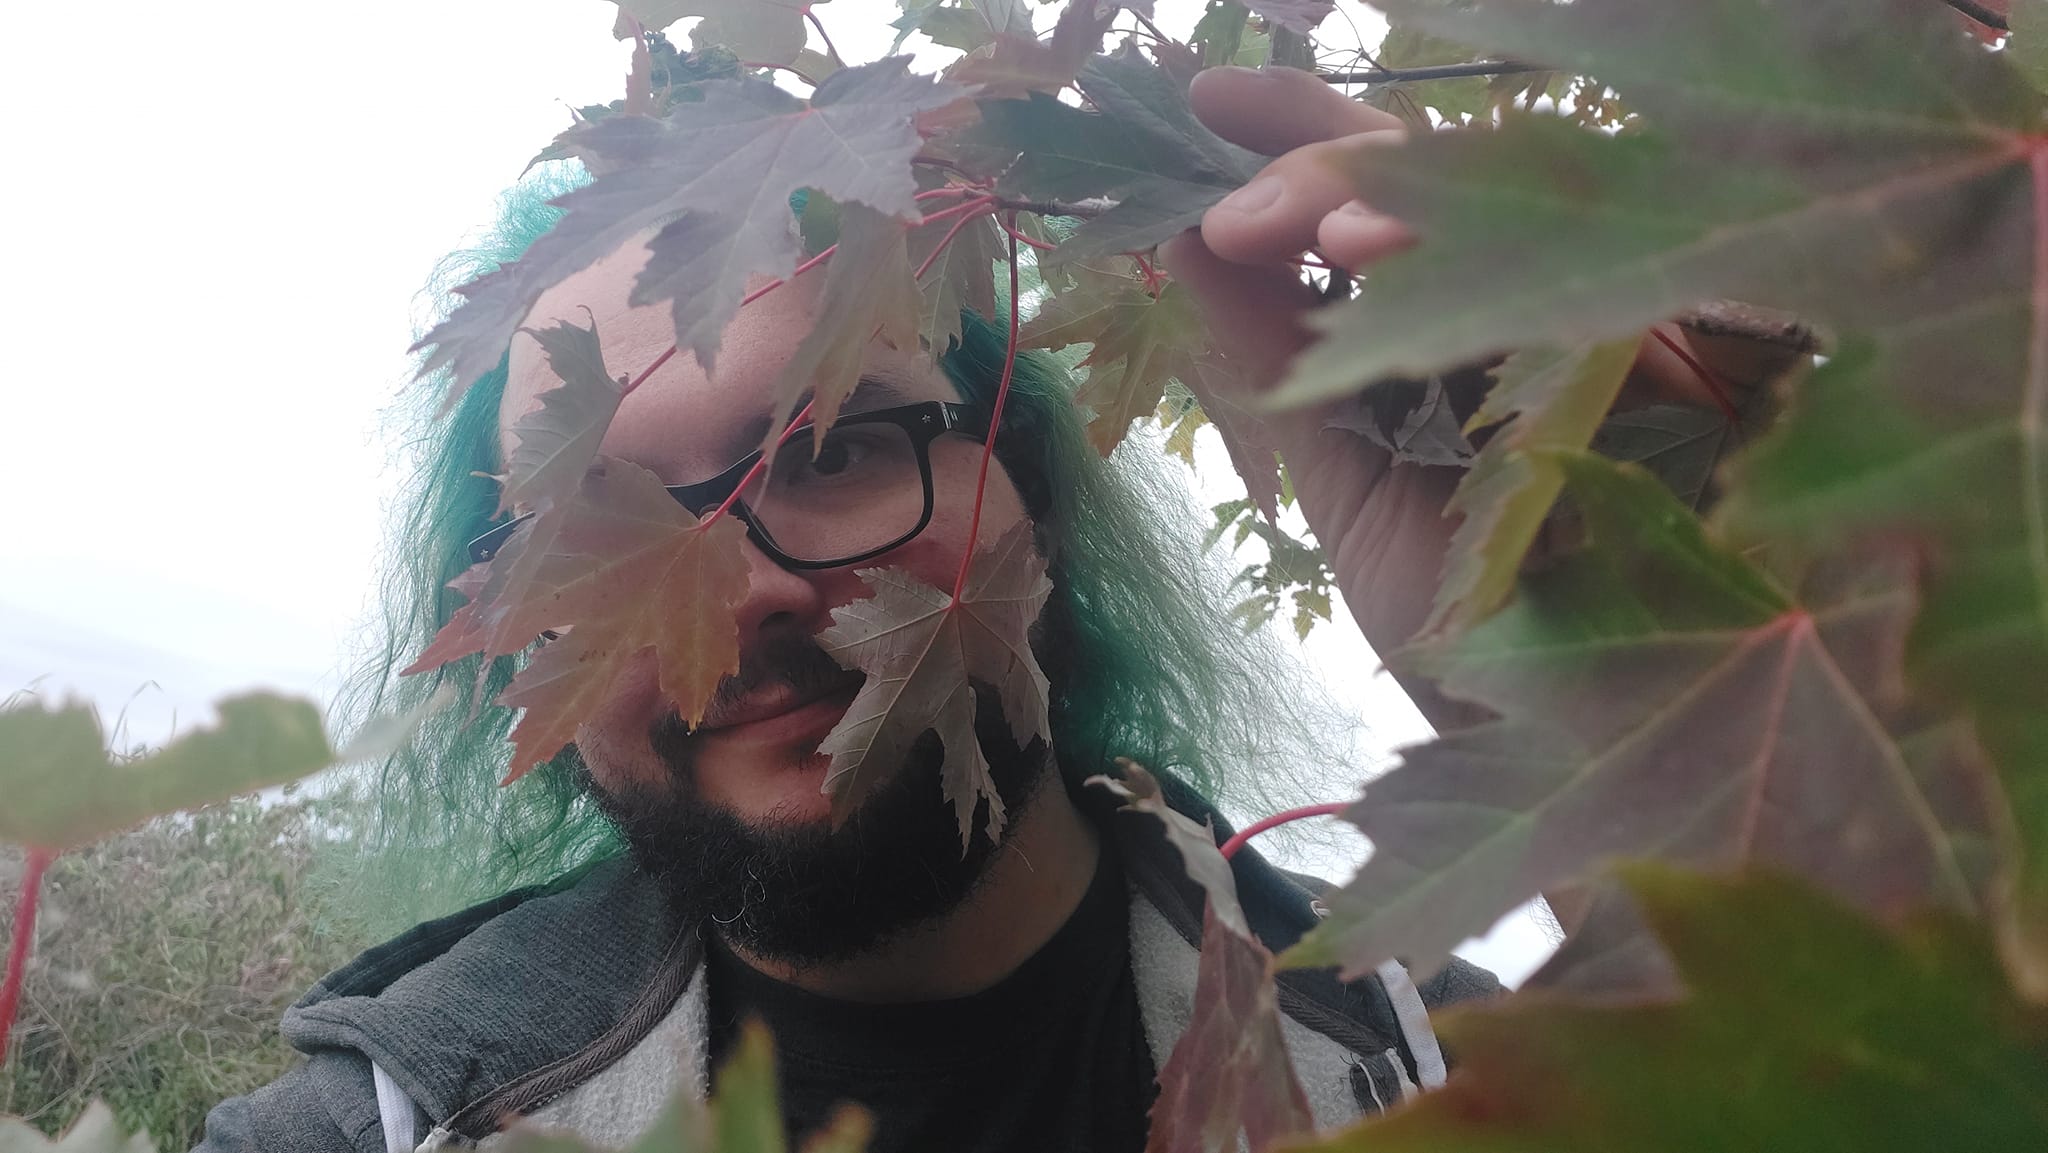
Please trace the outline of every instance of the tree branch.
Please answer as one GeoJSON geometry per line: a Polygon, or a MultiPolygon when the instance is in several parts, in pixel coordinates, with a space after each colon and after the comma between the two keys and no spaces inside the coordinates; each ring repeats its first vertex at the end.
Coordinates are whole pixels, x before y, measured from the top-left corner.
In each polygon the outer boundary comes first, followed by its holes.
{"type": "Polygon", "coordinates": [[[1333,84],[1381,84],[1481,76],[1503,75],[1553,70],[1545,66],[1506,61],[1481,61],[1472,63],[1395,69],[1379,68],[1357,71],[1320,74],[1322,79],[1333,84]]]}
{"type": "Polygon", "coordinates": [[[2009,23],[2005,17],[1975,0],[1943,0],[1947,5],[1967,17],[1987,27],[2002,31],[2009,31],[2009,23]]]}

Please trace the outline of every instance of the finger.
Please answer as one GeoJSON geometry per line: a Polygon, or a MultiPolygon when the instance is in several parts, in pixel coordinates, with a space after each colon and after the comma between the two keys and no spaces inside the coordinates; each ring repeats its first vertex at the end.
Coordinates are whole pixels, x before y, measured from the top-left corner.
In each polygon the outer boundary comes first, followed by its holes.
{"type": "Polygon", "coordinates": [[[1283,266],[1246,267],[1228,262],[1213,251],[1197,233],[1191,231],[1172,238],[1160,247],[1160,258],[1170,275],[1194,295],[1218,348],[1256,380],[1277,380],[1288,361],[1312,339],[1300,319],[1319,302],[1314,291],[1283,266]]]}
{"type": "Polygon", "coordinates": [[[1404,128],[1400,118],[1347,97],[1309,72],[1283,66],[1255,69],[1228,66],[1206,69],[1195,76],[1188,95],[1197,119],[1227,141],[1270,156],[1278,156],[1304,145],[1365,132],[1404,128]]]}
{"type": "Polygon", "coordinates": [[[1316,247],[1329,261],[1349,271],[1356,271],[1414,244],[1414,234],[1399,220],[1374,211],[1361,201],[1352,200],[1326,215],[1317,226],[1316,247]]]}
{"type": "Polygon", "coordinates": [[[1399,132],[1372,132],[1300,146],[1274,161],[1248,184],[1230,194],[1203,214],[1202,237],[1217,255],[1238,263],[1254,264],[1286,260],[1317,244],[1324,219],[1355,200],[1355,190],[1344,170],[1342,159],[1363,147],[1399,139],[1399,132]]]}

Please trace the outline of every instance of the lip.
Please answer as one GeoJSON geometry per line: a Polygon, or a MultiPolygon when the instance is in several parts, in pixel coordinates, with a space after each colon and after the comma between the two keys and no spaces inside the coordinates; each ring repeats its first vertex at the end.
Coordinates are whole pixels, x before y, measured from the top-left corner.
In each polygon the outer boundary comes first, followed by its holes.
{"type": "Polygon", "coordinates": [[[842,716],[858,692],[858,684],[824,692],[800,693],[785,685],[748,698],[736,707],[708,720],[713,721],[697,730],[701,736],[727,738],[780,739],[809,735],[822,724],[827,729],[842,716]]]}

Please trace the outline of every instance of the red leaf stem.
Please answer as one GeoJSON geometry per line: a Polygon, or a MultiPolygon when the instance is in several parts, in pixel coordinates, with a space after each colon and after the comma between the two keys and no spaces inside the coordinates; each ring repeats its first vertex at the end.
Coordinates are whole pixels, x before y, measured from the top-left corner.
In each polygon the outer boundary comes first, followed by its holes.
{"type": "Polygon", "coordinates": [[[1142,253],[1133,252],[1129,254],[1136,263],[1143,278],[1147,292],[1156,297],[1167,280],[1166,276],[1158,271],[1142,253]]]}
{"type": "Polygon", "coordinates": [[[958,217],[931,252],[920,264],[913,274],[913,280],[921,280],[932,265],[964,227],[977,217],[977,213],[966,213],[958,217]]]}
{"type": "Polygon", "coordinates": [[[1015,239],[1038,249],[1048,251],[1054,250],[1058,245],[1045,242],[1023,235],[1017,231],[1012,222],[1005,220],[998,221],[1005,232],[1015,239]]]}
{"type": "Polygon", "coordinates": [[[1292,808],[1256,821],[1227,839],[1219,850],[1226,860],[1230,859],[1252,838],[1277,826],[1308,818],[1340,814],[1350,807],[1350,802],[1331,802],[1292,808]]]}
{"type": "MultiPolygon", "coordinates": [[[[768,465],[768,456],[764,453],[750,468],[741,481],[717,508],[698,525],[699,531],[707,529],[722,517],[736,501],[741,493],[761,475],[768,465]]],[[[803,425],[813,408],[814,401],[807,403],[789,422],[777,440],[777,448],[787,443],[803,425]]]]}
{"type": "Polygon", "coordinates": [[[1732,401],[1729,389],[1716,373],[1703,364],[1681,345],[1654,326],[1650,331],[1655,338],[1682,361],[1696,374],[1712,395],[1718,407],[1732,424],[1740,424],[1740,416],[1732,401]]]}
{"type": "Polygon", "coordinates": [[[953,599],[956,604],[963,595],[975,549],[986,490],[989,465],[1014,371],[1019,334],[1019,297],[1017,233],[1004,222],[1010,239],[1008,244],[1009,318],[1005,357],[998,390],[993,404],[980,467],[969,532],[953,590],[953,599]]]}
{"type": "Polygon", "coordinates": [[[33,937],[41,886],[46,871],[55,854],[49,850],[32,848],[26,852],[21,892],[16,909],[4,983],[0,985],[0,1064],[5,1062],[8,1050],[8,1040],[16,1015],[33,937]]]}
{"type": "Polygon", "coordinates": [[[972,200],[937,211],[923,216],[918,223],[919,228],[958,216],[968,214],[998,203],[998,197],[988,194],[981,194],[972,200]]]}

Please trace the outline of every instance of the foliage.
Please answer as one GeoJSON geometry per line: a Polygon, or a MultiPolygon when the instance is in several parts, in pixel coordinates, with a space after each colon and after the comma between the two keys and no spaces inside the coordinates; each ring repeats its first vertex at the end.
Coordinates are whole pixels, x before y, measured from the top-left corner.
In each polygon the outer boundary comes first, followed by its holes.
{"type": "MultiPolygon", "coordinates": [[[[1249,931],[1205,831],[1176,824],[1137,769],[1123,789],[1161,818],[1209,897],[1195,1021],[1163,1069],[1153,1148],[1269,1147],[1294,1137],[1332,1148],[1864,1147],[1900,1140],[2020,1148],[2048,1135],[2039,1001],[2048,996],[2048,165],[2033,5],[2016,6],[2013,50],[1994,53],[1931,0],[1385,0],[1396,21],[1378,77],[1415,132],[1340,157],[1360,200],[1403,221],[1418,241],[1359,280],[1321,275],[1315,342],[1258,408],[1207,410],[1246,481],[1246,499],[1217,508],[1218,532],[1263,537],[1273,553],[1236,615],[1263,624],[1292,593],[1299,627],[1328,612],[1329,569],[1271,525],[1283,488],[1263,419],[1288,406],[1329,405],[1317,431],[1402,464],[1468,467],[1432,627],[1395,664],[1487,718],[1414,749],[1351,810],[1376,852],[1284,962],[1366,973],[1396,954],[1424,968],[1540,890],[1601,883],[1617,860],[1649,858],[1734,881],[1635,870],[1599,900],[1578,941],[1663,959],[1684,999],[1630,1009],[1534,999],[1464,1025],[1468,1069],[1445,1095],[1348,1134],[1314,1136],[1278,1041],[1272,959],[1249,931]],[[1810,318],[1834,338],[1810,378],[1803,344],[1739,405],[1700,367],[1722,418],[1625,406],[1629,370],[1647,329],[1676,321],[1705,336],[1700,308],[1726,296],[1810,318]]],[[[496,702],[525,708],[514,773],[559,749],[624,662],[652,647],[668,703],[694,719],[735,660],[730,617],[744,573],[734,521],[676,510],[648,473],[594,453],[623,395],[683,349],[711,368],[723,327],[745,303],[823,264],[830,301],[787,374],[764,389],[773,449],[807,387],[819,437],[835,418],[870,338],[943,357],[978,324],[1008,322],[982,484],[1023,345],[1086,352],[1090,440],[1105,455],[1164,403],[1177,438],[1198,428],[1189,396],[1222,397],[1245,369],[1220,359],[1153,253],[1264,164],[1197,121],[1187,77],[1263,45],[1277,62],[1314,62],[1315,0],[1218,0],[1185,44],[1152,29],[1103,54],[1115,8],[1072,0],[1041,39],[1028,6],[1006,0],[911,0],[902,20],[968,52],[941,77],[913,75],[902,57],[854,64],[804,48],[809,9],[737,0],[623,3],[620,27],[637,49],[626,98],[556,141],[593,179],[557,200],[563,218],[521,256],[459,290],[466,301],[420,342],[422,375],[446,374],[451,404],[492,371],[542,295],[630,238],[653,235],[633,301],[670,304],[677,343],[648,366],[606,366],[594,326],[535,332],[564,386],[517,430],[500,504],[532,512],[504,548],[453,586],[471,599],[415,665],[422,672],[469,653],[518,658],[556,630],[496,702]],[[746,66],[656,70],[656,31],[685,15],[746,66]],[[1037,316],[1024,325],[1017,246],[1035,249],[1037,316]],[[786,68],[813,88],[806,99],[752,67],[786,68]],[[1004,246],[1013,291],[991,289],[1004,246]]],[[[1018,531],[947,592],[888,569],[863,574],[877,595],[838,610],[825,640],[868,687],[830,738],[836,812],[859,798],[862,756],[964,728],[971,673],[994,682],[1017,736],[1044,734],[1048,685],[1021,645],[1047,584],[1018,531]]],[[[782,1148],[761,1049],[749,1044],[709,1114],[683,1104],[649,1148],[782,1148]]],[[[949,741],[942,783],[970,839],[986,771],[949,741]]],[[[1571,984],[1608,1000],[1673,993],[1616,968],[1571,984]]],[[[69,845],[107,827],[79,822],[38,843],[69,845]]]]}
{"type": "MultiPolygon", "coordinates": [[[[353,834],[358,809],[344,797],[301,794],[275,804],[244,798],[204,807],[186,816],[162,818],[58,858],[47,873],[42,916],[12,1051],[0,1070],[0,1113],[19,1114],[44,1132],[56,1133],[96,1097],[110,1104],[121,1132],[148,1133],[162,1150],[184,1150],[197,1143],[206,1111],[226,1097],[249,1091],[281,1074],[294,1060],[275,1023],[307,986],[366,944],[307,881],[314,858],[353,834]]],[[[0,856],[0,899],[11,905],[19,892],[22,855],[11,850],[0,856]]]]}
{"type": "Polygon", "coordinates": [[[940,770],[943,792],[957,813],[964,853],[971,843],[976,811],[986,803],[985,831],[991,840],[999,840],[1007,816],[975,729],[978,694],[971,679],[993,687],[1018,747],[1050,738],[1048,682],[1028,641],[1052,587],[1036,554],[1031,522],[1021,519],[998,539],[972,555],[960,589],[948,593],[891,568],[858,570],[875,595],[833,610],[834,624],[819,634],[819,644],[844,666],[868,674],[844,719],[818,750],[832,758],[826,774],[827,788],[834,792],[834,820],[844,820],[873,786],[908,757],[911,741],[928,729],[937,734],[944,751],[940,770]]]}
{"type": "Polygon", "coordinates": [[[1946,915],[1923,916],[1895,934],[1779,875],[1715,881],[1638,864],[1625,873],[1627,885],[1681,970],[1692,995],[1680,1005],[1588,1005],[1533,997],[1494,1012],[1461,1012],[1442,1025],[1465,1070],[1447,1086],[1396,1117],[1287,1149],[1325,1153],[1537,1153],[1608,1153],[1652,1149],[1683,1153],[1766,1148],[1851,1153],[1874,1149],[2009,1150],[2038,1147],[2048,1124],[2048,1011],[2014,998],[1980,926],[1946,915]]]}

